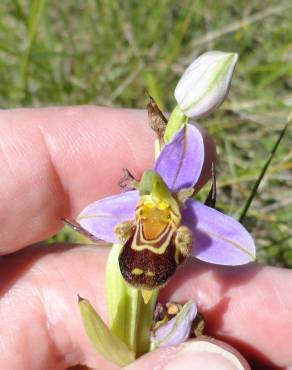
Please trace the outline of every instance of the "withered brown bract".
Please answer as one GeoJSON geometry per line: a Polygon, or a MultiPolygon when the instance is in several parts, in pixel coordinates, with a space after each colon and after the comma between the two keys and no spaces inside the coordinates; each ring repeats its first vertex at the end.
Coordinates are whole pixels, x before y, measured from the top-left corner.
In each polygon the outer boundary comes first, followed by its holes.
{"type": "Polygon", "coordinates": [[[157,105],[154,99],[149,95],[149,102],[147,105],[147,107],[149,122],[150,127],[155,131],[159,139],[162,139],[163,136],[166,128],[167,123],[167,119],[166,118],[163,114],[162,112],[157,105]]]}

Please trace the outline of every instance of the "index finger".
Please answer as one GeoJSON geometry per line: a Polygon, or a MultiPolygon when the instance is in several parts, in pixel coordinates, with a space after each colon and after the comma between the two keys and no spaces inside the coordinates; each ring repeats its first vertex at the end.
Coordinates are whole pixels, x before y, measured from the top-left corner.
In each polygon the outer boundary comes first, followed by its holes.
{"type": "Polygon", "coordinates": [[[88,106],[78,107],[9,110],[0,112],[0,172],[1,176],[0,189],[0,254],[11,252],[27,245],[43,239],[57,232],[62,225],[60,221],[61,217],[73,217],[87,204],[101,197],[116,193],[118,189],[117,182],[122,175],[121,168],[126,167],[136,176],[153,163],[153,148],[154,134],[148,127],[145,112],[136,110],[114,109],[88,106]]]}

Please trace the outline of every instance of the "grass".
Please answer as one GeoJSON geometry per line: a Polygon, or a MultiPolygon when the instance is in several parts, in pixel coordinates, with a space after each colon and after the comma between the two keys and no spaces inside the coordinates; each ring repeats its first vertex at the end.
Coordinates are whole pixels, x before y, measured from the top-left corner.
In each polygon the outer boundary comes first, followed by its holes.
{"type": "MultiPolygon", "coordinates": [[[[147,100],[146,90],[155,98],[163,109],[171,110],[174,105],[172,92],[181,73],[193,58],[206,50],[215,49],[238,52],[240,56],[233,81],[229,99],[217,113],[201,122],[214,137],[218,146],[218,206],[225,212],[239,217],[248,198],[291,111],[292,63],[291,1],[235,1],[171,0],[149,1],[79,0],[62,2],[55,0],[5,0],[0,3],[0,107],[5,108],[23,106],[34,106],[76,104],[98,104],[125,107],[145,108],[147,100]]],[[[292,133],[289,127],[262,181],[246,215],[245,224],[255,237],[259,252],[259,260],[270,264],[292,267],[292,133]]],[[[72,238],[66,230],[57,239],[72,238]]]]}

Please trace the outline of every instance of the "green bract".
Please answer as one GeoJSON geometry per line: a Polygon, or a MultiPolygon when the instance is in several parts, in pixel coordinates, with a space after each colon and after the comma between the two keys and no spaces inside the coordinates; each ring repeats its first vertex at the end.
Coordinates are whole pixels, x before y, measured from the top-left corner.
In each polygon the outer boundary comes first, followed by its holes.
{"type": "Polygon", "coordinates": [[[120,366],[124,366],[132,362],[135,358],[134,352],[129,349],[123,342],[112,333],[91,305],[89,301],[80,297],[79,302],[79,306],[84,326],[88,336],[90,339],[95,349],[104,356],[104,357],[120,366]]]}

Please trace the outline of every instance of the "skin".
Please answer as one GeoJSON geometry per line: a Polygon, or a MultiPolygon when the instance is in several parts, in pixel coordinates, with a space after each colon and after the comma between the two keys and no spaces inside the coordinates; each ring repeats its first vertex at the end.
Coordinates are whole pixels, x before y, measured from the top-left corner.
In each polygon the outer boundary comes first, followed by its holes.
{"type": "MultiPolygon", "coordinates": [[[[89,107],[8,110],[0,112],[0,167],[1,171],[0,194],[0,283],[0,347],[1,369],[63,369],[80,364],[102,370],[117,369],[114,365],[102,358],[92,349],[83,329],[77,305],[77,293],[90,300],[102,317],[106,320],[104,292],[104,268],[108,251],[107,247],[98,247],[63,245],[44,246],[40,241],[57,232],[62,226],[61,217],[74,218],[85,205],[97,199],[120,192],[117,183],[122,174],[121,167],[126,167],[138,178],[153,162],[153,147],[154,135],[147,126],[145,112],[89,107]]],[[[253,264],[236,268],[211,265],[191,259],[181,267],[160,295],[163,301],[195,299],[207,322],[207,333],[235,347],[249,362],[253,368],[289,369],[292,364],[292,271],[284,269],[253,264]]],[[[173,361],[173,356],[185,353],[179,347],[169,351],[161,349],[141,358],[127,369],[154,369],[164,355],[165,362],[173,361]]],[[[196,355],[182,355],[186,368],[190,367],[196,355]]],[[[209,162],[214,156],[214,149],[207,138],[206,145],[209,162]]],[[[209,175],[206,166],[200,184],[204,182],[209,175]]],[[[207,362],[215,364],[217,360],[207,353],[207,362]]],[[[218,346],[225,347],[221,341],[218,346]]]]}

